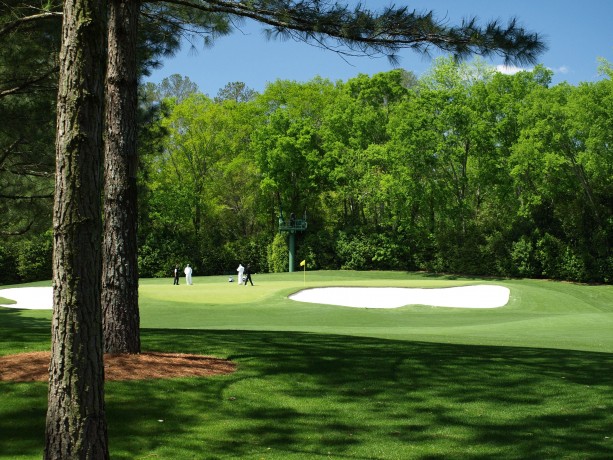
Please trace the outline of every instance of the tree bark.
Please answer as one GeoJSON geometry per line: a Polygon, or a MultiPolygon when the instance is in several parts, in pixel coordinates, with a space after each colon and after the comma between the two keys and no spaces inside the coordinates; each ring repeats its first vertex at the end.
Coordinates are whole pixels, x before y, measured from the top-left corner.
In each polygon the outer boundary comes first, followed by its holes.
{"type": "Polygon", "coordinates": [[[137,229],[137,187],[136,183],[137,161],[137,125],[136,121],[137,99],[137,60],[136,56],[139,9],[140,2],[133,0],[111,0],[109,4],[108,54],[106,86],[106,120],[104,194],[104,227],[102,293],[104,343],[105,351],[111,353],[140,353],[140,325],[138,303],[137,229]]]}
{"type": "Polygon", "coordinates": [[[54,233],[53,300],[54,304],[44,459],[109,459],[104,402],[104,376],[100,296],[101,262],[101,177],[103,88],[106,34],[106,17],[105,2],[98,0],[65,0],[64,5],[57,116],[55,198],[53,220],[54,233]]]}

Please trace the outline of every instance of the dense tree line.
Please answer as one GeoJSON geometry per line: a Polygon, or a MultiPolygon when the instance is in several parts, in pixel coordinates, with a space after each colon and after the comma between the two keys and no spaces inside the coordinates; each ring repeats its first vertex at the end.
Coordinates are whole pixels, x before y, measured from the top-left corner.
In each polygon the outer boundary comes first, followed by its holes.
{"type": "MultiPolygon", "coordinates": [[[[139,209],[139,268],[142,276],[166,276],[175,264],[191,263],[199,274],[231,273],[238,261],[249,261],[261,271],[285,271],[288,267],[286,238],[276,230],[279,212],[306,214],[310,227],[298,240],[298,259],[307,259],[311,268],[422,270],[493,276],[543,277],[586,282],[610,282],[613,265],[611,249],[613,213],[613,155],[611,151],[612,116],[607,107],[613,98],[610,64],[602,62],[603,79],[594,83],[550,85],[550,72],[543,68],[511,75],[498,74],[477,61],[469,65],[442,58],[422,79],[401,70],[339,82],[316,79],[303,83],[276,80],[258,95],[241,83],[230,83],[213,98],[203,95],[189,79],[176,75],[157,85],[147,84],[141,88],[141,113],[148,114],[140,128],[139,209]]],[[[39,224],[40,230],[2,245],[3,283],[51,277],[51,232],[39,224]]],[[[50,179],[45,176],[38,181],[41,187],[50,179]]]]}
{"type": "Polygon", "coordinates": [[[491,276],[540,277],[587,282],[610,282],[613,271],[613,153],[611,141],[613,84],[610,66],[602,63],[603,80],[593,83],[551,85],[551,72],[542,67],[512,75],[499,74],[481,63],[459,64],[450,58],[438,60],[429,73],[418,80],[411,73],[397,70],[372,76],[360,75],[344,83],[317,79],[304,83],[276,80],[261,94],[238,98],[235,83],[213,99],[194,90],[189,97],[163,99],[161,116],[150,128],[164,133],[155,147],[142,152],[145,163],[140,180],[142,197],[139,259],[142,276],[166,276],[174,263],[191,263],[199,275],[231,272],[238,261],[248,261],[262,271],[287,271],[287,244],[276,228],[279,212],[307,215],[309,229],[298,239],[298,260],[306,259],[313,269],[374,269],[421,270],[491,276]]]}

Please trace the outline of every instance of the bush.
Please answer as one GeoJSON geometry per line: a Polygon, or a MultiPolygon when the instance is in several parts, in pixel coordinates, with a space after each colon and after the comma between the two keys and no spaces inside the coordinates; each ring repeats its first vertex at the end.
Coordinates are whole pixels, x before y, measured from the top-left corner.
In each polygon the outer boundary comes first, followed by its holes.
{"type": "Polygon", "coordinates": [[[511,253],[511,259],[513,263],[513,269],[512,274],[515,276],[528,277],[535,276],[536,272],[534,258],[533,245],[529,238],[522,236],[520,240],[513,243],[511,253]]]}
{"type": "Polygon", "coordinates": [[[272,242],[268,245],[267,256],[267,264],[269,272],[276,273],[287,272],[289,264],[288,251],[287,235],[279,233],[277,233],[272,242]]]}
{"type": "Polygon", "coordinates": [[[488,275],[503,276],[517,276],[516,267],[512,254],[513,249],[503,233],[497,230],[495,230],[486,236],[486,241],[481,250],[485,255],[485,259],[484,264],[487,268],[488,275]]]}
{"type": "Polygon", "coordinates": [[[22,282],[49,280],[52,278],[53,250],[53,242],[52,231],[50,230],[42,234],[20,242],[18,246],[18,251],[16,269],[17,274],[22,282]]]}
{"type": "MultiPolygon", "coordinates": [[[[181,236],[165,236],[160,233],[150,233],[142,244],[139,245],[138,252],[139,277],[170,277],[176,264],[182,267],[187,263],[193,264],[190,260],[195,252],[189,244],[182,244],[181,236]]],[[[172,231],[167,234],[172,235],[172,231]]]]}
{"type": "Polygon", "coordinates": [[[560,255],[564,249],[563,243],[557,238],[549,233],[546,233],[536,241],[536,258],[541,266],[541,274],[546,277],[554,279],[561,279],[560,274],[560,255]]]}
{"type": "Polygon", "coordinates": [[[584,282],[589,280],[589,278],[585,264],[581,257],[578,256],[571,248],[567,246],[560,258],[560,263],[559,272],[561,279],[572,281],[584,282]]]}
{"type": "Polygon", "coordinates": [[[382,234],[370,234],[366,235],[362,234],[349,235],[341,231],[338,237],[336,246],[338,255],[342,262],[341,269],[358,270],[394,270],[405,269],[406,264],[402,262],[406,257],[405,252],[399,244],[392,240],[388,235],[382,234]]]}
{"type": "Polygon", "coordinates": [[[245,261],[243,265],[249,264],[253,272],[259,272],[264,273],[268,272],[268,268],[267,253],[268,247],[272,240],[271,236],[260,235],[260,236],[250,239],[245,248],[245,261]]]}
{"type": "Polygon", "coordinates": [[[202,275],[206,276],[217,275],[231,275],[236,274],[236,269],[241,258],[237,253],[241,248],[235,244],[217,245],[211,244],[203,245],[199,250],[200,256],[192,259],[191,264],[194,270],[194,274],[198,276],[202,275]]]}
{"type": "Polygon", "coordinates": [[[9,247],[8,246],[0,245],[0,285],[11,284],[18,283],[20,279],[16,269],[17,263],[17,256],[16,251],[9,247]]]}
{"type": "Polygon", "coordinates": [[[580,253],[560,239],[546,232],[546,234],[537,240],[536,248],[536,256],[542,267],[542,275],[553,279],[582,282],[592,280],[593,276],[591,276],[587,267],[586,263],[580,253]]]}
{"type": "Polygon", "coordinates": [[[337,252],[335,239],[332,234],[324,230],[314,232],[307,230],[297,249],[298,257],[298,261],[306,260],[310,270],[336,270],[340,268],[340,264],[337,252]]]}

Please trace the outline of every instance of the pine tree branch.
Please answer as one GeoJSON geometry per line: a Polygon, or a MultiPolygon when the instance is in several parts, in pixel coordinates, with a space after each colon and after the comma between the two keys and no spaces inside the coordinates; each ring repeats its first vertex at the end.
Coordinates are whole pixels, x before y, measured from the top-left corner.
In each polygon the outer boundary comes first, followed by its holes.
{"type": "Polygon", "coordinates": [[[22,17],[6,23],[1,26],[0,31],[0,37],[11,32],[22,25],[37,21],[50,19],[55,18],[61,19],[63,15],[61,12],[56,12],[51,11],[22,17]]]}
{"type": "Polygon", "coordinates": [[[432,11],[422,13],[404,8],[387,7],[377,14],[359,5],[352,9],[345,5],[316,0],[305,1],[281,0],[160,0],[165,3],[192,8],[207,12],[223,13],[240,18],[248,18],[273,27],[268,33],[270,38],[288,37],[338,52],[339,46],[360,54],[382,54],[394,60],[397,50],[408,48],[427,56],[432,48],[451,53],[459,60],[474,54],[485,56],[501,56],[506,64],[523,64],[536,62],[538,55],[547,49],[539,34],[530,32],[519,26],[517,19],[513,17],[504,27],[497,19],[479,27],[476,18],[464,19],[459,26],[449,26],[443,21],[435,19],[432,11]]]}
{"type": "Polygon", "coordinates": [[[32,227],[34,223],[34,221],[30,221],[26,226],[19,230],[14,231],[10,232],[6,231],[0,231],[0,236],[19,236],[27,233],[32,227]]]}
{"type": "Polygon", "coordinates": [[[0,98],[14,94],[22,91],[40,82],[57,73],[60,68],[56,66],[51,69],[45,73],[37,77],[30,80],[25,81],[15,87],[3,90],[0,90],[0,98]]]}
{"type": "Polygon", "coordinates": [[[51,193],[52,194],[36,195],[12,195],[0,194],[0,199],[15,200],[22,200],[43,199],[51,199],[55,196],[51,193]]]}
{"type": "Polygon", "coordinates": [[[2,166],[8,157],[13,153],[15,149],[23,140],[24,139],[20,137],[12,142],[11,144],[4,148],[2,152],[0,152],[0,167],[3,167],[2,166]]]}

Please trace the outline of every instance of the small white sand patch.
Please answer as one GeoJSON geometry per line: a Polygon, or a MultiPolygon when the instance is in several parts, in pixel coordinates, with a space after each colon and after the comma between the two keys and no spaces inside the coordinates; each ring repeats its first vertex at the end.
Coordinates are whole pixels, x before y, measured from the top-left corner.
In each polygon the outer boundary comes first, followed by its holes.
{"type": "Polygon", "coordinates": [[[0,297],[16,301],[16,304],[0,304],[3,307],[23,309],[52,309],[53,301],[53,292],[52,287],[26,287],[22,288],[18,288],[0,289],[0,297]]]}
{"type": "Polygon", "coordinates": [[[474,285],[467,286],[444,288],[423,288],[363,287],[335,287],[306,289],[288,297],[295,301],[360,308],[397,308],[408,305],[425,305],[439,307],[466,308],[500,308],[509,302],[510,290],[506,287],[494,285],[474,285]]]}

